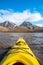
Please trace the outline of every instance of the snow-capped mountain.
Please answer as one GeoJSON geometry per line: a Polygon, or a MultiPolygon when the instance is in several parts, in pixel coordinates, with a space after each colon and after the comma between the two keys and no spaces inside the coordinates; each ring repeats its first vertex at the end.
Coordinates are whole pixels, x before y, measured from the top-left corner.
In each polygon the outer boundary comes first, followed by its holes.
{"type": "Polygon", "coordinates": [[[19,26],[28,26],[26,27],[30,26],[34,26],[29,22],[25,21],[19,26]]]}
{"type": "Polygon", "coordinates": [[[5,32],[35,32],[33,31],[38,32],[36,31],[40,32],[38,31],[43,31],[43,28],[38,26],[36,26],[32,24],[29,22],[25,21],[21,24],[18,26],[14,23],[9,21],[4,21],[6,22],[0,23],[0,31],[5,32]]]}
{"type": "Polygon", "coordinates": [[[15,27],[16,26],[15,23],[14,23],[7,21],[2,22],[4,23],[0,23],[1,26],[8,27],[15,27]]]}
{"type": "Polygon", "coordinates": [[[30,28],[28,29],[33,29],[34,27],[35,26],[28,21],[24,21],[20,26],[24,26],[30,28]]]}

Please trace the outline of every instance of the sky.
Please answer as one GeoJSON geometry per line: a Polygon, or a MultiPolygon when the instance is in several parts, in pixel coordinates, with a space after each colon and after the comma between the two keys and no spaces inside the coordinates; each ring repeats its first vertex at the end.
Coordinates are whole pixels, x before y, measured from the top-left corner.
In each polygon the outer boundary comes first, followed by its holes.
{"type": "Polygon", "coordinates": [[[42,26],[43,26],[43,0],[0,0],[0,22],[2,22],[6,21],[6,20],[14,23],[18,25],[22,23],[24,21],[28,21],[35,25],[42,26]]]}

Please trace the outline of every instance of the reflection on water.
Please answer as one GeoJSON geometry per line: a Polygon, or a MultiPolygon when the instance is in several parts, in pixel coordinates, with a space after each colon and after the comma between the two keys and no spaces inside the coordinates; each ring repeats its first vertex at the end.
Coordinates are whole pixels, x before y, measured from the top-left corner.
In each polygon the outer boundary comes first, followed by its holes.
{"type": "Polygon", "coordinates": [[[26,41],[33,51],[34,53],[41,62],[43,62],[43,33],[0,33],[0,57],[0,59],[3,52],[4,54],[5,50],[4,49],[2,50],[1,48],[6,48],[13,45],[17,40],[19,37],[23,37],[26,41]]]}

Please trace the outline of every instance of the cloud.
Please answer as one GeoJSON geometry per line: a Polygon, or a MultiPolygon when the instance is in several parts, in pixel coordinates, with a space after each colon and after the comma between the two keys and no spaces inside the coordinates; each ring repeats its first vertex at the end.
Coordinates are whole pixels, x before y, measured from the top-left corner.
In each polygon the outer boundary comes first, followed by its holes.
{"type": "Polygon", "coordinates": [[[30,16],[30,21],[35,22],[33,21],[38,21],[43,20],[43,18],[40,13],[32,13],[30,16]]]}
{"type": "Polygon", "coordinates": [[[43,27],[43,24],[35,24],[38,26],[43,27]]]}
{"type": "Polygon", "coordinates": [[[19,24],[26,20],[26,21],[35,22],[42,20],[43,20],[43,18],[39,12],[33,12],[33,13],[29,10],[25,10],[22,12],[15,12],[11,9],[7,10],[0,10],[0,22],[3,22],[7,20],[8,21],[13,22],[17,24],[19,24]]]}

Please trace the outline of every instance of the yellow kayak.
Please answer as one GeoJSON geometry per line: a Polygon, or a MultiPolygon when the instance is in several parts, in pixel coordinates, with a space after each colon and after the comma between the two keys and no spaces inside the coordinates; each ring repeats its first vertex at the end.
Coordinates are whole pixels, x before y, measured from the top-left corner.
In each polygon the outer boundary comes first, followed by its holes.
{"type": "Polygon", "coordinates": [[[13,45],[11,49],[6,55],[1,62],[0,65],[40,65],[37,59],[27,44],[23,38],[19,38],[19,40],[13,45]]]}

